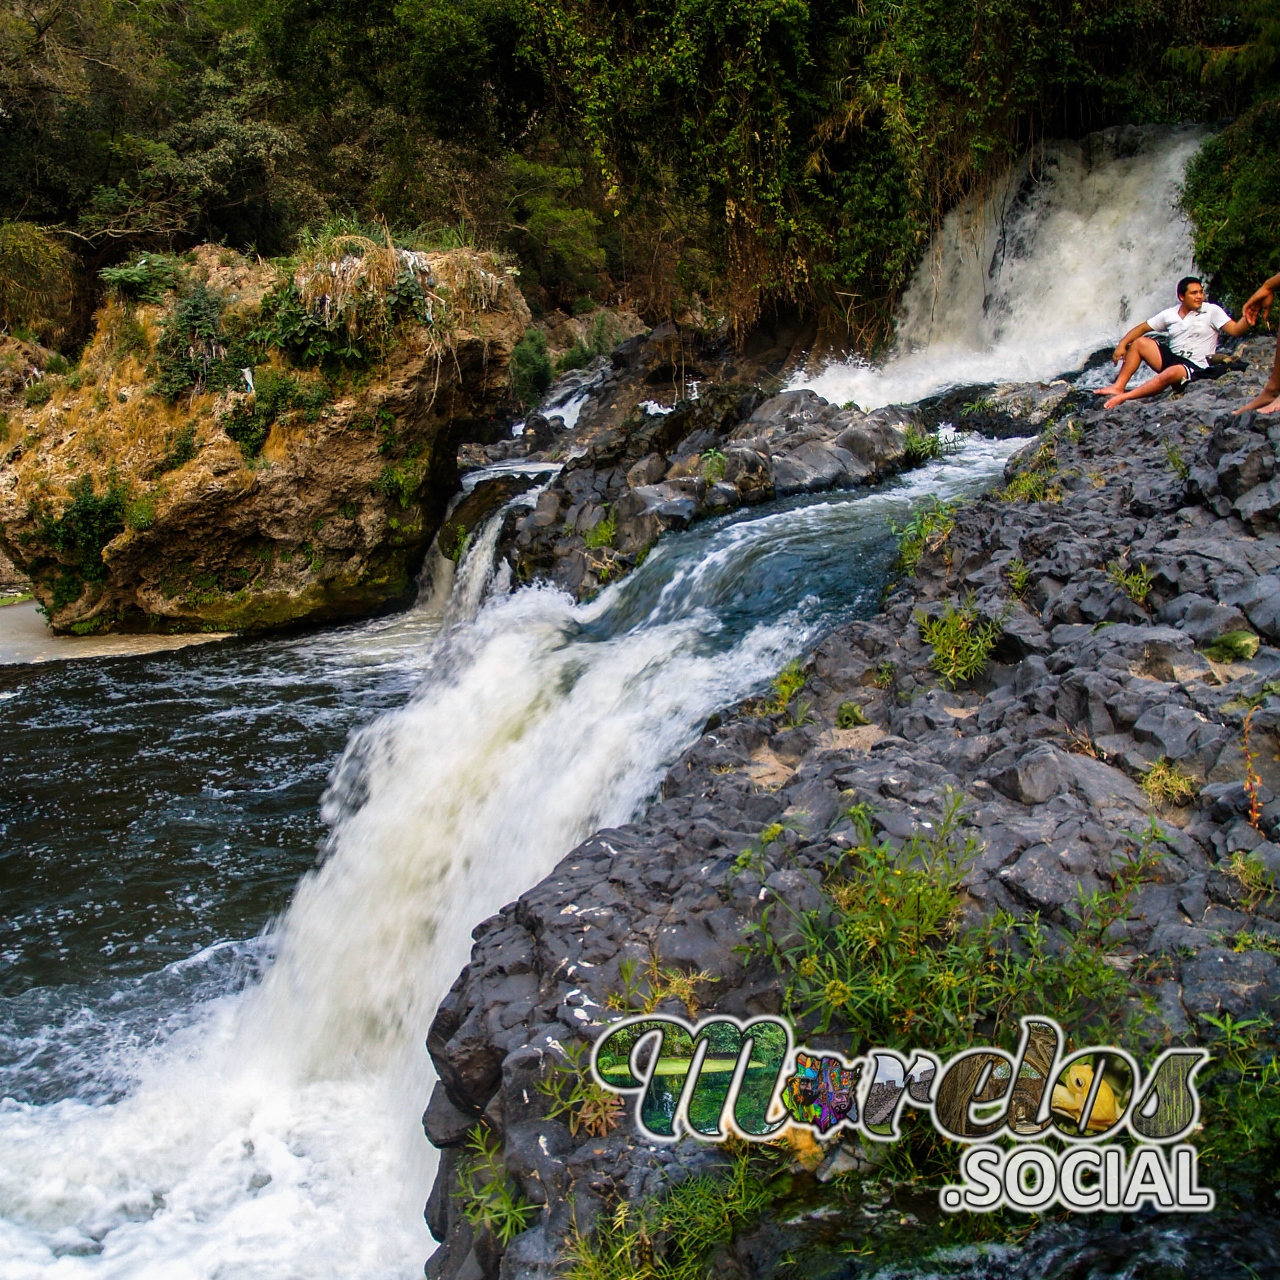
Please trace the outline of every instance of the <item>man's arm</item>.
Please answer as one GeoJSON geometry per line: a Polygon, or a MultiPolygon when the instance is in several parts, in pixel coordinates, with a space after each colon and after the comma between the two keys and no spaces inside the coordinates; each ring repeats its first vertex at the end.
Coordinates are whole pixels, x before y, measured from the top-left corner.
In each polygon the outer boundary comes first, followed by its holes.
{"type": "Polygon", "coordinates": [[[1143,321],[1126,333],[1113,353],[1113,360],[1117,362],[1123,361],[1128,348],[1135,340],[1147,333],[1152,331],[1151,327],[1147,322],[1143,321]]]}
{"type": "Polygon", "coordinates": [[[1252,305],[1252,299],[1244,307],[1241,318],[1237,320],[1231,320],[1218,331],[1230,337],[1238,337],[1245,333],[1253,327],[1257,320],[1259,308],[1257,305],[1252,305]]]}

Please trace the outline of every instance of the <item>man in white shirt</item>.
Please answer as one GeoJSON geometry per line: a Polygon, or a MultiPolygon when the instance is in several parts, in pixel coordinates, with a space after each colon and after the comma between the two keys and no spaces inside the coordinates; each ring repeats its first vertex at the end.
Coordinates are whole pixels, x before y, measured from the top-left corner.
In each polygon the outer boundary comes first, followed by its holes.
{"type": "Polygon", "coordinates": [[[1200,279],[1186,276],[1177,285],[1179,305],[1162,311],[1131,329],[1120,341],[1112,357],[1122,364],[1114,383],[1094,392],[1108,397],[1104,407],[1109,409],[1131,399],[1156,395],[1167,388],[1194,379],[1215,377],[1226,370],[1211,365],[1209,357],[1216,352],[1220,335],[1240,336],[1256,323],[1258,308],[1251,299],[1241,320],[1234,320],[1220,306],[1206,302],[1200,279]],[[1126,391],[1127,383],[1144,361],[1157,375],[1133,390],[1126,391]],[[1151,333],[1159,334],[1158,339],[1146,336],[1151,333]]]}

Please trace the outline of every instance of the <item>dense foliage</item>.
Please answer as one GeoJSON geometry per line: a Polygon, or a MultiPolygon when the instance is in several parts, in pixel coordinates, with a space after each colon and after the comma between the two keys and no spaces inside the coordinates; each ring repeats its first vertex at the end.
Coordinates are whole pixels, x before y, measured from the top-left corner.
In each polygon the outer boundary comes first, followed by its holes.
{"type": "Polygon", "coordinates": [[[959,199],[985,185],[1032,139],[1135,121],[1242,116],[1202,164],[1189,196],[1206,266],[1228,278],[1237,263],[1251,279],[1274,243],[1268,222],[1244,226],[1266,201],[1274,112],[1266,103],[1276,68],[1276,0],[1224,0],[1189,14],[1171,0],[1083,0],[1066,8],[1038,0],[646,0],[271,0],[251,7],[232,0],[0,0],[0,302],[4,325],[75,337],[67,263],[49,249],[77,255],[82,313],[103,269],[211,239],[273,255],[293,249],[302,230],[341,215],[427,229],[441,242],[475,239],[515,253],[533,310],[629,297],[650,316],[751,324],[767,307],[801,308],[873,346],[940,216],[959,199]],[[33,295],[19,299],[19,276],[33,280],[33,295]]]}

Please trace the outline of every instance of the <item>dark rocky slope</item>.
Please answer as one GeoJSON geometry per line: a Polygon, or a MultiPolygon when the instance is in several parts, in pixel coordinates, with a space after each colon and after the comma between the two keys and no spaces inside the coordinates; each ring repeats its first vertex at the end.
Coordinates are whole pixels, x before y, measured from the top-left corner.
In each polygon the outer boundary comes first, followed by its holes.
{"type": "MultiPolygon", "coordinates": [[[[637,1141],[628,1120],[603,1139],[574,1137],[533,1086],[563,1062],[556,1046],[593,1040],[609,1017],[608,999],[626,987],[619,967],[628,959],[714,975],[699,987],[707,1009],[741,1016],[780,1009],[780,978],[760,959],[743,968],[743,929],[777,899],[800,911],[820,905],[822,879],[855,837],[848,806],[865,802],[880,833],[899,843],[942,815],[949,787],[965,797],[965,821],[981,848],[964,881],[971,918],[1002,908],[1022,919],[1036,911],[1059,938],[1071,933],[1076,895],[1113,884],[1136,832],[1155,814],[1165,851],[1106,935],[1112,965],[1129,974],[1154,1042],[1197,1037],[1210,1017],[1280,1014],[1280,967],[1265,940],[1280,939],[1280,903],[1245,886],[1255,873],[1280,871],[1280,530],[1279,419],[1228,416],[1254,383],[1236,376],[1106,414],[1088,403],[1014,458],[1006,478],[1039,503],[989,496],[957,513],[951,534],[931,540],[915,575],[888,594],[882,615],[840,628],[808,655],[804,690],[813,721],[744,706],[727,713],[671,767],[660,798],[635,824],[594,834],[540,884],[475,929],[472,959],[440,1009],[427,1043],[441,1078],[423,1122],[443,1156],[426,1217],[441,1247],[426,1268],[429,1277],[549,1277],[571,1229],[620,1201],[639,1202],[722,1156],[690,1139],[661,1150],[637,1141]],[[481,1118],[499,1138],[506,1170],[538,1215],[504,1252],[465,1218],[458,1177],[465,1133],[481,1118]],[[942,687],[916,621],[970,600],[976,616],[1004,620],[992,659],[972,686],[942,687]],[[1155,808],[1138,782],[1156,759],[1174,762],[1202,788],[1193,803],[1155,808]],[[1250,708],[1261,811],[1251,823],[1241,729],[1250,708]],[[1203,650],[1224,634],[1246,630],[1262,640],[1251,660],[1203,650]],[[1116,583],[1115,564],[1151,582],[1143,605],[1116,583]],[[870,724],[837,729],[839,707],[857,705],[870,724]],[[737,858],[748,846],[761,853],[749,870],[737,858]],[[761,829],[781,821],[784,830],[766,845],[761,829]]],[[[718,1255],[718,1273],[748,1277],[772,1273],[748,1243],[718,1255]]],[[[787,916],[774,911],[768,927],[785,931],[787,916]]],[[[685,1012],[672,995],[660,1008],[685,1012]]]]}

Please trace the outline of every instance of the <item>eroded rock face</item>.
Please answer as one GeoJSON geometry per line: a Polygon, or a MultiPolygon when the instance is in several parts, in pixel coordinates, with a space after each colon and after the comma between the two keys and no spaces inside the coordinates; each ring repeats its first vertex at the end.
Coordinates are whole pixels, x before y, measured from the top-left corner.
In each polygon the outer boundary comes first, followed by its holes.
{"type": "MultiPolygon", "coordinates": [[[[590,1044],[613,1016],[609,999],[624,990],[623,963],[656,961],[715,978],[699,988],[704,1012],[744,1017],[781,1010],[783,980],[759,951],[745,968],[740,948],[748,925],[765,923],[777,942],[790,917],[769,905],[821,906],[821,885],[858,837],[848,806],[866,805],[879,837],[898,847],[942,816],[949,792],[961,794],[978,852],[967,872],[965,909],[974,919],[1001,910],[1024,922],[1034,914],[1059,939],[1076,929],[1079,897],[1111,889],[1150,819],[1156,822],[1161,853],[1106,932],[1115,965],[1130,971],[1152,1043],[1197,1039],[1226,1013],[1239,1018],[1280,1015],[1280,969],[1257,938],[1280,938],[1280,904],[1247,888],[1231,861],[1237,855],[1270,872],[1280,868],[1280,650],[1271,645],[1280,529],[1243,518],[1251,494],[1270,483],[1265,464],[1230,472],[1256,478],[1230,498],[1215,484],[1221,459],[1276,448],[1268,421],[1229,416],[1253,386],[1237,376],[1107,414],[1087,402],[1052,440],[1052,502],[983,499],[961,510],[947,544],[927,552],[914,579],[896,588],[879,616],[840,627],[809,654],[802,698],[814,717],[800,728],[748,705],[729,711],[671,766],[660,801],[629,826],[598,832],[568,854],[545,880],[475,928],[472,958],[440,1008],[427,1043],[441,1081],[423,1120],[443,1157],[427,1220],[440,1245],[427,1276],[551,1280],[568,1238],[620,1203],[633,1205],[723,1161],[723,1152],[689,1139],[659,1149],[640,1139],[628,1119],[606,1137],[573,1136],[534,1087],[563,1062],[558,1045],[590,1044]],[[459,1190],[459,1134],[482,1119],[502,1141],[507,1171],[537,1215],[505,1252],[464,1217],[459,1190]],[[985,673],[971,687],[941,688],[915,618],[969,598],[981,618],[1004,618],[1006,631],[985,673]],[[1159,758],[1174,762],[1203,788],[1191,804],[1153,808],[1139,781],[1159,758]],[[1263,639],[1254,659],[1223,664],[1201,652],[1223,627],[1238,628],[1242,615],[1263,639]],[[1113,564],[1149,568],[1151,589],[1140,603],[1113,581],[1113,564]],[[1259,784],[1246,788],[1242,728],[1249,710],[1259,784]],[[839,730],[839,708],[854,702],[870,725],[839,730]],[[1169,461],[1172,446],[1193,469],[1185,482],[1169,461]],[[1026,574],[1014,600],[1009,574],[1016,561],[1026,574]],[[783,833],[762,841],[762,829],[785,820],[783,833]]],[[[761,1262],[804,1244],[807,1215],[786,1216],[717,1255],[716,1274],[748,1280],[771,1273],[761,1262]]],[[[837,415],[800,398],[777,421],[837,415]]],[[[1009,468],[1014,477],[1034,460],[1042,440],[1009,468]]],[[[635,472],[646,485],[658,484],[656,462],[635,472]]],[[[837,1036],[807,1042],[850,1048],[837,1036]]],[[[661,1009],[688,1012],[674,997],[661,1009]]]]}
{"type": "MultiPolygon", "coordinates": [[[[248,630],[369,613],[412,599],[415,575],[457,484],[458,443],[487,418],[507,394],[509,353],[528,325],[528,311],[512,281],[485,256],[460,251],[430,258],[447,319],[402,325],[372,375],[341,381],[330,404],[283,410],[272,423],[260,452],[250,457],[227,433],[228,422],[255,403],[244,389],[182,396],[173,404],[153,393],[155,343],[175,295],[163,307],[139,306],[130,318],[115,303],[103,308],[95,337],[72,376],[45,378],[46,402],[10,414],[9,444],[0,456],[0,547],[30,579],[56,630],[248,630]]],[[[216,248],[198,249],[191,273],[247,324],[275,281],[272,269],[216,248]]]]}

